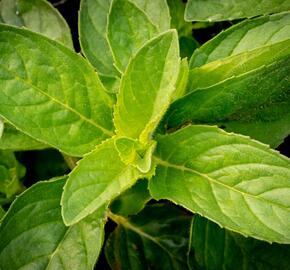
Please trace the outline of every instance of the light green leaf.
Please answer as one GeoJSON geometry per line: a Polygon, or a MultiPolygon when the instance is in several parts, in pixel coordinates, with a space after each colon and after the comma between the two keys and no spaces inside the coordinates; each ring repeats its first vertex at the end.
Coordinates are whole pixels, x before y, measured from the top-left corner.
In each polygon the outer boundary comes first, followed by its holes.
{"type": "Polygon", "coordinates": [[[185,12],[185,21],[217,21],[232,20],[242,18],[248,18],[260,15],[275,13],[283,11],[288,11],[290,8],[290,2],[287,0],[255,1],[257,0],[222,0],[224,1],[216,0],[188,0],[185,12]]]}
{"type": "Polygon", "coordinates": [[[166,30],[170,29],[170,13],[168,5],[166,0],[153,0],[155,1],[149,0],[128,0],[133,3],[139,8],[148,16],[151,21],[157,28],[160,32],[166,31],[166,30]]]}
{"type": "Polygon", "coordinates": [[[14,25],[20,27],[25,27],[33,31],[38,32],[52,39],[60,42],[69,47],[73,49],[73,45],[71,36],[70,29],[66,22],[59,12],[48,1],[42,0],[2,0],[0,4],[0,17],[2,18],[2,22],[7,24],[14,25]]]}
{"type": "Polygon", "coordinates": [[[233,269],[242,270],[246,269],[251,270],[261,269],[259,270],[270,270],[274,269],[279,270],[283,270],[288,268],[290,261],[289,257],[290,245],[271,244],[251,238],[245,238],[235,233],[222,229],[217,225],[206,219],[195,215],[191,230],[191,243],[190,247],[191,251],[189,259],[190,261],[195,260],[191,268],[198,269],[204,269],[213,270],[220,269],[231,270],[233,269]]]}
{"type": "Polygon", "coordinates": [[[70,227],[66,227],[63,223],[61,215],[60,202],[60,198],[66,177],[57,180],[37,183],[22,194],[16,199],[2,221],[0,229],[0,265],[5,267],[6,270],[23,269],[32,269],[36,270],[45,269],[78,269],[82,270],[92,269],[99,254],[103,242],[104,234],[104,207],[82,221],[70,227]]]}
{"type": "Polygon", "coordinates": [[[110,208],[113,213],[124,216],[135,215],[141,211],[145,206],[147,202],[151,199],[151,196],[148,189],[148,180],[144,179],[142,179],[137,181],[137,182],[134,186],[127,190],[118,197],[111,203],[110,208]]]}
{"type": "Polygon", "coordinates": [[[290,39],[281,42],[237,55],[218,60],[197,68],[192,69],[189,73],[188,93],[183,97],[175,101],[170,107],[165,118],[165,125],[170,128],[174,128],[187,122],[198,123],[218,124],[227,127],[231,130],[253,136],[253,138],[258,139],[275,147],[279,145],[290,132],[290,117],[289,113],[290,99],[290,39]],[[275,131],[272,130],[275,126],[280,128],[275,131]],[[256,126],[256,129],[250,129],[251,126],[256,126]]]}
{"type": "Polygon", "coordinates": [[[259,48],[261,47],[270,45],[290,38],[290,12],[286,12],[284,13],[264,16],[249,20],[245,20],[233,26],[222,32],[199,48],[194,52],[190,61],[190,68],[198,67],[213,61],[259,48]]]}
{"type": "Polygon", "coordinates": [[[5,122],[4,129],[4,131],[2,137],[0,135],[0,149],[5,150],[18,151],[33,150],[44,149],[49,147],[49,146],[42,143],[19,131],[9,123],[5,122]]]}
{"type": "Polygon", "coordinates": [[[173,94],[172,99],[175,100],[182,97],[184,94],[185,93],[188,81],[189,70],[187,58],[185,58],[181,60],[180,64],[180,68],[178,77],[176,85],[176,89],[174,93],[173,94]]]}
{"type": "Polygon", "coordinates": [[[23,186],[20,180],[25,174],[25,167],[20,164],[16,159],[13,152],[0,150],[0,204],[2,204],[9,203],[12,199],[13,201],[14,196],[22,191],[23,191],[23,186]]]}
{"type": "Polygon", "coordinates": [[[176,31],[170,30],[149,41],[131,60],[125,73],[122,77],[120,91],[115,111],[114,120],[118,135],[125,136],[139,140],[143,144],[147,144],[153,132],[167,108],[171,100],[175,87],[179,71],[179,67],[178,40],[176,31]]]}
{"type": "Polygon", "coordinates": [[[99,143],[112,135],[112,108],[113,104],[110,97],[106,94],[104,89],[92,67],[79,55],[51,40],[27,30],[18,29],[10,26],[0,25],[0,48],[1,52],[0,67],[0,115],[19,129],[30,136],[55,147],[72,156],[81,156],[91,150],[99,143]]]}
{"type": "Polygon", "coordinates": [[[289,220],[290,208],[290,160],[277,152],[258,142],[243,136],[227,133],[215,127],[203,126],[189,126],[175,133],[159,137],[156,158],[157,165],[156,174],[150,181],[150,192],[155,199],[168,199],[192,211],[200,214],[218,223],[224,227],[248,236],[271,242],[290,243],[290,224],[289,220]]]}
{"type": "Polygon", "coordinates": [[[148,206],[137,215],[127,218],[111,214],[109,217],[113,219],[119,225],[110,236],[106,244],[105,252],[107,260],[112,269],[127,270],[145,270],[147,269],[174,270],[178,269],[183,270],[187,269],[186,264],[186,256],[189,234],[189,230],[191,217],[182,210],[172,206],[163,204],[153,204],[148,206]]]}
{"type": "Polygon", "coordinates": [[[109,202],[134,184],[140,175],[137,169],[129,165],[125,165],[120,159],[119,154],[114,145],[114,137],[100,145],[93,151],[83,158],[69,176],[69,178],[65,186],[61,201],[63,218],[66,225],[70,225],[75,223],[95,211],[104,204],[109,202]]]}
{"type": "Polygon", "coordinates": [[[81,2],[79,20],[80,42],[82,50],[85,55],[95,68],[96,68],[100,75],[109,77],[112,81],[119,73],[116,69],[113,64],[113,58],[109,44],[107,38],[108,12],[109,14],[110,7],[112,0],[82,0],[81,2]]]}
{"type": "Polygon", "coordinates": [[[115,64],[120,71],[124,71],[130,59],[137,51],[142,45],[155,36],[159,33],[157,26],[154,25],[144,11],[139,8],[132,2],[128,0],[113,0],[109,15],[108,30],[108,35],[109,43],[111,47],[114,58],[115,64]]]}
{"type": "Polygon", "coordinates": [[[0,139],[1,139],[3,135],[4,126],[4,122],[0,117],[0,139]]]}

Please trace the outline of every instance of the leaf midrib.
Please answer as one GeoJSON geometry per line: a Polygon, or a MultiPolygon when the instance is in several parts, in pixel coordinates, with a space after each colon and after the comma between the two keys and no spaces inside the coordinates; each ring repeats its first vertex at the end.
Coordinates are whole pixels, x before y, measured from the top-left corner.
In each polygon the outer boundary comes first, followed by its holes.
{"type": "Polygon", "coordinates": [[[289,208],[278,203],[273,201],[269,201],[265,199],[262,197],[256,196],[252,194],[244,192],[240,190],[234,188],[224,183],[220,182],[215,179],[210,177],[206,174],[200,172],[196,170],[186,167],[183,165],[176,165],[169,162],[161,159],[155,156],[153,157],[157,164],[158,164],[162,166],[171,168],[182,171],[186,171],[197,175],[207,180],[210,184],[213,183],[223,187],[224,188],[240,194],[244,197],[250,197],[259,200],[263,201],[264,203],[276,205],[278,207],[290,212],[289,208]]]}

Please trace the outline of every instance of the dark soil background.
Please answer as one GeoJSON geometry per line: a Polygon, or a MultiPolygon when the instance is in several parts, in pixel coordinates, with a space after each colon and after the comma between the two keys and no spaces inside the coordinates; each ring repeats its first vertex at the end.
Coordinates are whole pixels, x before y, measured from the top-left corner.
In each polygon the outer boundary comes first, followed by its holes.
{"type": "MultiPolygon", "coordinates": [[[[26,167],[27,171],[24,181],[24,183],[27,187],[40,180],[45,180],[50,178],[68,173],[70,171],[63,159],[62,155],[58,151],[51,149],[38,151],[29,151],[17,153],[17,157],[22,164],[26,167]]],[[[80,53],[80,47],[78,39],[78,20],[79,0],[49,0],[60,12],[67,21],[71,29],[75,50],[80,53]]],[[[210,39],[222,30],[227,28],[236,22],[223,22],[221,23],[217,23],[207,28],[193,30],[193,37],[201,44],[210,39]]],[[[277,148],[283,154],[290,157],[290,136],[288,136],[282,145],[277,148]]],[[[96,266],[96,269],[110,269],[107,263],[103,251],[96,266]]],[[[106,239],[116,226],[113,222],[109,221],[106,226],[106,239]]]]}

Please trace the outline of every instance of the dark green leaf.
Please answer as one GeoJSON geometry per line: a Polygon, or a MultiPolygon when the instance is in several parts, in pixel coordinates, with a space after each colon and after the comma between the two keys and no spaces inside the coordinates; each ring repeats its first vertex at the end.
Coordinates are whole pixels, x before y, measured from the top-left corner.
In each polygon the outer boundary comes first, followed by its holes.
{"type": "Polygon", "coordinates": [[[113,220],[118,223],[118,226],[108,239],[105,250],[107,259],[112,269],[117,270],[135,270],[152,269],[165,270],[178,269],[183,270],[187,269],[186,262],[186,256],[189,234],[189,229],[191,217],[181,210],[177,208],[163,204],[156,204],[154,205],[149,205],[137,215],[129,218],[128,219],[120,216],[110,215],[113,220]]]}
{"type": "Polygon", "coordinates": [[[0,266],[5,266],[5,270],[26,269],[32,269],[37,270],[48,269],[52,270],[59,269],[78,269],[82,270],[92,269],[98,256],[103,242],[104,232],[104,206],[97,212],[71,227],[67,227],[63,224],[60,207],[60,198],[66,177],[56,180],[37,183],[22,194],[16,199],[2,221],[0,229],[0,266]]]}
{"type": "Polygon", "coordinates": [[[189,126],[172,134],[158,137],[156,155],[157,168],[155,176],[150,180],[149,187],[153,198],[160,199],[168,199],[192,211],[200,214],[218,223],[222,226],[245,235],[271,242],[290,243],[290,224],[289,220],[290,208],[290,160],[267,146],[243,136],[225,132],[215,127],[203,126],[189,126]]]}

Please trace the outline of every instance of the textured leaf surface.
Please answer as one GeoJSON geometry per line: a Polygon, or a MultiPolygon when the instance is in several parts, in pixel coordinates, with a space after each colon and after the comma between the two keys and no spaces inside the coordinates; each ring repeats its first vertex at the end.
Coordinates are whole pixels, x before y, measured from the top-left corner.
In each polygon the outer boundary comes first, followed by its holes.
{"type": "Polygon", "coordinates": [[[288,268],[290,261],[289,257],[290,245],[271,244],[251,238],[245,238],[235,233],[222,229],[217,225],[206,219],[195,215],[191,230],[191,251],[189,261],[196,260],[192,267],[195,265],[195,269],[206,269],[211,270],[222,269],[229,270],[234,269],[241,270],[245,269],[252,270],[273,270],[271,269],[283,270],[288,268]]]}
{"type": "Polygon", "coordinates": [[[108,35],[109,41],[114,57],[115,63],[120,71],[124,71],[130,59],[137,51],[142,45],[152,38],[158,34],[157,26],[153,24],[144,11],[139,8],[132,2],[128,0],[113,0],[111,9],[110,10],[108,28],[108,35]]]}
{"type": "Polygon", "coordinates": [[[53,146],[68,154],[75,156],[80,156],[90,151],[94,146],[112,135],[112,124],[111,115],[112,103],[105,91],[92,67],[85,62],[82,57],[57,43],[37,34],[24,30],[8,26],[0,25],[0,48],[2,56],[0,62],[0,114],[20,130],[37,139],[53,146]]]}
{"type": "Polygon", "coordinates": [[[73,45],[69,27],[64,19],[61,15],[48,1],[42,0],[2,0],[0,4],[0,15],[2,22],[7,24],[14,25],[20,27],[25,27],[33,31],[38,32],[52,39],[56,40],[73,49],[73,45]]]}
{"type": "Polygon", "coordinates": [[[186,7],[185,16],[186,21],[217,21],[232,20],[240,18],[246,18],[253,17],[258,15],[262,15],[280,12],[283,11],[288,11],[290,8],[290,2],[287,0],[273,0],[269,1],[243,0],[189,0],[186,7]]]}
{"type": "Polygon", "coordinates": [[[20,180],[25,174],[25,167],[23,166],[17,161],[13,152],[0,150],[0,204],[2,204],[10,202],[15,194],[19,193],[23,190],[23,186],[20,181],[20,180]]]}
{"type": "Polygon", "coordinates": [[[5,122],[4,129],[4,131],[2,137],[0,135],[0,149],[5,150],[17,151],[34,150],[47,148],[49,146],[42,143],[19,131],[9,123],[5,122]]]}
{"type": "Polygon", "coordinates": [[[231,130],[253,136],[253,138],[258,139],[275,147],[279,145],[290,132],[289,110],[290,102],[290,40],[286,40],[275,44],[213,62],[197,68],[192,69],[189,73],[188,93],[183,97],[175,101],[170,107],[165,118],[165,125],[170,128],[174,128],[186,122],[216,124],[222,125],[231,130]],[[279,127],[278,130],[273,127],[279,127]]]}
{"type": "Polygon", "coordinates": [[[264,16],[249,20],[246,20],[233,26],[222,32],[195,51],[190,62],[190,68],[198,67],[213,61],[255,49],[282,41],[290,38],[290,15],[289,11],[284,13],[264,16]]]}
{"type": "Polygon", "coordinates": [[[189,234],[189,229],[191,217],[186,215],[183,211],[177,208],[163,204],[157,204],[148,206],[137,215],[127,219],[119,216],[113,216],[113,220],[120,224],[110,236],[107,242],[105,251],[107,259],[112,269],[127,270],[142,269],[156,269],[165,270],[178,269],[182,270],[187,269],[186,264],[186,256],[189,234]]]}
{"type": "Polygon", "coordinates": [[[144,179],[140,179],[142,180],[138,180],[136,184],[132,187],[123,193],[118,197],[114,200],[110,206],[112,212],[119,215],[126,216],[130,215],[134,215],[141,211],[145,206],[147,202],[151,199],[151,196],[148,189],[148,180],[144,179]]]}
{"type": "Polygon", "coordinates": [[[70,225],[75,223],[95,211],[105,203],[109,202],[116,197],[123,191],[129,188],[135,183],[139,176],[138,170],[129,165],[125,165],[120,159],[119,154],[114,145],[114,139],[110,139],[100,145],[93,151],[84,157],[70,175],[68,180],[64,188],[64,192],[61,200],[63,217],[66,224],[70,225]]]}
{"type": "Polygon", "coordinates": [[[110,7],[112,0],[82,0],[81,4],[79,21],[80,41],[82,50],[88,59],[101,75],[105,75],[111,77],[119,76],[116,69],[113,64],[113,57],[111,51],[110,46],[107,39],[107,31],[108,19],[107,17],[109,13],[110,7]]]}
{"type": "Polygon", "coordinates": [[[150,190],[154,199],[168,199],[208,218],[227,228],[245,235],[273,242],[290,243],[290,224],[289,220],[290,204],[290,160],[264,145],[241,135],[229,134],[215,127],[203,126],[190,126],[175,133],[158,138],[158,145],[156,153],[156,160],[158,164],[156,174],[150,182],[150,190]]]}
{"type": "Polygon", "coordinates": [[[146,144],[168,106],[175,88],[179,70],[179,63],[178,42],[177,33],[173,30],[165,33],[153,39],[144,46],[130,62],[126,71],[122,78],[121,83],[120,91],[115,112],[115,117],[114,121],[116,126],[117,134],[140,140],[140,142],[146,144]]]}
{"type": "Polygon", "coordinates": [[[60,202],[60,198],[63,186],[66,178],[51,181],[37,183],[22,194],[16,199],[3,219],[0,229],[0,265],[5,267],[6,270],[23,269],[33,269],[37,270],[44,269],[92,269],[98,256],[102,245],[104,232],[104,208],[71,227],[66,227],[63,223],[61,215],[60,202]]]}

